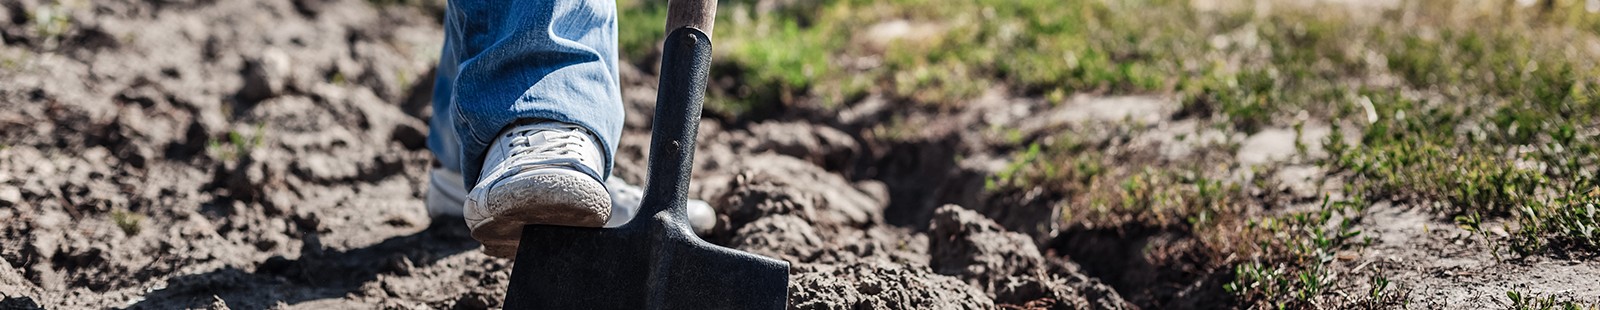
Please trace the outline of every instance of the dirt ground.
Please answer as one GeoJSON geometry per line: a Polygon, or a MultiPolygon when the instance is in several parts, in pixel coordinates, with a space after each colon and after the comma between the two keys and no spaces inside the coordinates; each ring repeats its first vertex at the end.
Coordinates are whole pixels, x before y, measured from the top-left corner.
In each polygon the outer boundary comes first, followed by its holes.
{"type": "MultiPolygon", "coordinates": [[[[6,2],[0,94],[0,221],[6,222],[0,244],[0,290],[10,306],[38,305],[48,308],[272,308],[488,308],[502,301],[511,262],[484,256],[458,219],[430,219],[421,208],[431,156],[425,148],[428,91],[441,33],[435,13],[409,6],[383,6],[361,1],[188,1],[6,2]],[[44,29],[50,15],[67,22],[58,32],[44,29]]],[[[1115,290],[1081,273],[1075,263],[1037,248],[1030,236],[1007,231],[978,213],[955,206],[924,210],[919,226],[888,226],[884,213],[893,190],[880,181],[844,178],[839,171],[901,160],[839,128],[802,121],[772,121],[732,129],[707,121],[694,184],[700,197],[716,204],[722,217],[711,241],[795,262],[791,300],[797,308],[991,308],[997,306],[1130,308],[1115,290]]],[[[655,77],[630,66],[626,71],[629,124],[618,166],[619,177],[641,183],[655,77]]]]}
{"type": "MultiPolygon", "coordinates": [[[[0,249],[0,308],[424,308],[485,309],[500,306],[513,262],[483,255],[459,219],[431,219],[422,208],[432,156],[425,147],[433,66],[442,39],[438,8],[353,0],[171,1],[68,1],[6,0],[0,15],[0,249]]],[[[873,96],[839,109],[793,105],[760,120],[703,120],[692,191],[718,209],[718,222],[708,241],[792,262],[790,304],[797,309],[1105,309],[1229,307],[1233,298],[1221,289],[1232,272],[1199,249],[1190,233],[1161,226],[1060,227],[1048,192],[985,193],[984,178],[1005,166],[992,137],[970,127],[1017,126],[1022,135],[1052,130],[1084,130],[1086,135],[1122,134],[1082,129],[1113,122],[1141,123],[1146,128],[1112,154],[1176,160],[1225,156],[1243,162],[1273,162],[1294,153],[1294,134],[1281,127],[1246,136],[1213,133],[1176,117],[1176,104],[1161,96],[1077,97],[1060,106],[994,91],[958,108],[920,110],[873,96]],[[919,130],[887,137],[879,125],[890,122],[919,130]],[[1219,144],[1242,144],[1235,153],[1219,144]]],[[[1596,263],[1548,259],[1483,267],[1483,252],[1442,253],[1429,242],[1462,242],[1447,220],[1383,205],[1368,220],[1381,235],[1374,250],[1353,255],[1344,268],[1398,271],[1422,306],[1497,305],[1495,299],[1474,299],[1512,287],[1595,295],[1596,263]]],[[[627,125],[618,154],[616,177],[641,184],[656,82],[651,67],[623,64],[627,125]]],[[[1270,176],[1301,202],[1336,184],[1313,167],[1290,167],[1270,176]]]]}

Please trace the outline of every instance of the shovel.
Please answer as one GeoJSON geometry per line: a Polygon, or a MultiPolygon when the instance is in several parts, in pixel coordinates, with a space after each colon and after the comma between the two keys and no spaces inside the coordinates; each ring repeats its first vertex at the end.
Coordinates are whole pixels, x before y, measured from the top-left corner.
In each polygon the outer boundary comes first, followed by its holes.
{"type": "Polygon", "coordinates": [[[506,309],[783,309],[787,304],[788,262],[714,245],[695,236],[686,216],[686,202],[698,127],[711,62],[711,32],[716,0],[670,0],[656,109],[654,116],[646,190],[639,213],[626,225],[612,229],[540,225],[524,226],[505,302],[506,309]]]}

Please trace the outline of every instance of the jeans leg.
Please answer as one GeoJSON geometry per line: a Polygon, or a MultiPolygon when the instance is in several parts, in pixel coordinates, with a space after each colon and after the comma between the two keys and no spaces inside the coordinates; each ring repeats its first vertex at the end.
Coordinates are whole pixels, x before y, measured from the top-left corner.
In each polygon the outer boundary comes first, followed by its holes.
{"type": "Polygon", "coordinates": [[[436,71],[436,78],[434,82],[434,92],[432,96],[432,105],[433,113],[429,121],[429,132],[427,142],[428,147],[432,151],[442,167],[459,173],[463,168],[461,159],[462,155],[460,138],[455,127],[457,115],[455,106],[451,99],[453,94],[454,82],[457,72],[458,62],[452,47],[451,39],[447,36],[446,41],[442,49],[436,71]]]}
{"type": "Polygon", "coordinates": [[[432,124],[434,137],[429,139],[430,146],[445,164],[460,167],[468,188],[476,185],[484,154],[498,133],[520,120],[535,119],[559,121],[583,126],[596,136],[606,156],[602,176],[609,176],[623,121],[617,64],[616,11],[614,0],[538,0],[476,1],[449,1],[445,23],[446,40],[439,71],[432,124]],[[451,155],[451,140],[446,136],[454,136],[458,146],[451,155]],[[452,135],[445,128],[454,129],[452,135]]]}

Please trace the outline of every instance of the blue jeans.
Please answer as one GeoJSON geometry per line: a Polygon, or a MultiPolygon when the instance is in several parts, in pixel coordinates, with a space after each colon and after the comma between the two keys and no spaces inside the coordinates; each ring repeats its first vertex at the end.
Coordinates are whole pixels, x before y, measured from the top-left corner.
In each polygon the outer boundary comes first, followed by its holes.
{"type": "Polygon", "coordinates": [[[610,175],[617,142],[620,137],[624,115],[619,88],[616,6],[614,0],[463,0],[449,1],[445,21],[446,38],[438,67],[428,145],[445,168],[461,171],[468,189],[477,183],[485,153],[498,134],[521,121],[538,120],[566,122],[587,128],[597,138],[605,154],[603,177],[610,175]]]}

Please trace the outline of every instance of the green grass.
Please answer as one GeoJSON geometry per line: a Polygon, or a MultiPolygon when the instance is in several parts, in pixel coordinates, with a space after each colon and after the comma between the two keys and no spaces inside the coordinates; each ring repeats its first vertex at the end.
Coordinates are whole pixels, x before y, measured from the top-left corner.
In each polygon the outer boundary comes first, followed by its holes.
{"type": "MultiPolygon", "coordinates": [[[[716,43],[713,81],[726,77],[734,77],[732,85],[714,90],[708,99],[707,108],[711,115],[729,119],[766,116],[780,106],[796,104],[795,100],[818,94],[818,81],[834,81],[840,77],[830,62],[833,56],[846,45],[850,23],[814,24],[814,19],[849,20],[851,12],[845,7],[814,7],[804,4],[782,8],[772,12],[755,13],[752,1],[722,1],[713,37],[716,43]]],[[[620,1],[619,42],[624,58],[636,64],[654,64],[657,48],[665,34],[666,1],[620,1]]],[[[862,91],[856,90],[851,95],[859,95],[862,91]]]]}
{"type": "MultiPolygon", "coordinates": [[[[1358,216],[1367,204],[1359,199],[1336,201],[1325,197],[1318,211],[1308,212],[1250,220],[1246,227],[1246,236],[1256,236],[1258,258],[1238,264],[1235,268],[1235,279],[1224,286],[1227,291],[1259,305],[1275,308],[1310,308],[1334,286],[1339,276],[1331,266],[1338,251],[1352,249],[1372,241],[1368,239],[1356,239],[1362,235],[1355,227],[1358,216]]],[[[1374,300],[1382,300],[1388,281],[1377,277],[1368,296],[1374,300]]]]}
{"type": "Polygon", "coordinates": [[[131,236],[136,235],[143,230],[142,224],[145,218],[142,214],[137,213],[123,209],[114,209],[111,214],[111,218],[118,228],[123,231],[126,235],[131,236]]]}
{"type": "Polygon", "coordinates": [[[208,156],[225,161],[232,161],[248,154],[253,150],[262,146],[265,142],[265,124],[256,124],[254,132],[248,136],[236,131],[230,131],[227,133],[226,140],[212,139],[208,141],[207,146],[208,156]]]}
{"type": "MultiPolygon", "coordinates": [[[[1361,87],[1354,90],[1370,101],[1380,118],[1362,122],[1364,116],[1344,115],[1341,121],[1362,127],[1361,137],[1336,137],[1347,141],[1330,140],[1327,145],[1332,154],[1328,165],[1355,174],[1361,187],[1375,197],[1430,204],[1445,212],[1467,218],[1488,216],[1514,219],[1510,249],[1518,255],[1531,255],[1549,250],[1600,250],[1600,240],[1594,228],[1600,219],[1594,208],[1597,183],[1593,168],[1600,157],[1600,144],[1583,134],[1600,115],[1600,94],[1595,88],[1597,72],[1594,58],[1563,43],[1576,31],[1561,25],[1530,20],[1497,27],[1473,27],[1442,22],[1433,36],[1375,30],[1377,50],[1386,56],[1388,69],[1408,82],[1401,87],[1361,87]],[[1359,147],[1339,145],[1351,142],[1359,147]]],[[[1471,16],[1484,13],[1437,3],[1442,11],[1471,16]]]]}
{"type": "Polygon", "coordinates": [[[35,36],[41,39],[41,46],[47,50],[52,50],[59,46],[63,37],[72,30],[73,24],[69,10],[64,4],[54,3],[55,4],[42,5],[30,12],[24,12],[26,20],[32,21],[32,29],[35,36]]]}
{"type": "MultiPolygon", "coordinates": [[[[1248,11],[1199,13],[1181,4],[1150,1],[1136,10],[1091,2],[1067,4],[1055,9],[1020,5],[1024,12],[1055,12],[1015,18],[1003,14],[993,20],[1023,20],[1036,37],[1020,36],[1027,49],[982,39],[965,46],[994,46],[1008,55],[992,76],[1029,94],[1060,87],[1072,91],[1141,92],[1170,91],[1182,96],[1185,110],[1249,134],[1265,126],[1303,126],[1274,120],[1305,110],[1325,124],[1357,127],[1360,137],[1333,136],[1324,146],[1332,154],[1322,165],[1355,178],[1350,195],[1434,206],[1445,214],[1510,218],[1512,237],[1504,241],[1514,253],[1526,256],[1553,250],[1593,251],[1600,249],[1595,172],[1599,145],[1582,134],[1600,119],[1595,58],[1565,43],[1573,35],[1588,31],[1583,39],[1594,40],[1595,14],[1541,18],[1537,8],[1510,8],[1492,28],[1459,21],[1485,19],[1486,9],[1437,1],[1416,2],[1423,16],[1407,23],[1389,17],[1365,22],[1338,13],[1286,11],[1263,15],[1248,11]],[[1258,45],[1219,48],[1205,39],[1254,32],[1258,45]],[[1045,58],[1039,55],[1073,55],[1065,65],[1022,65],[1045,58]],[[1076,26],[1057,24],[1039,16],[1067,16],[1076,26]],[[1377,82],[1382,76],[1399,76],[1401,83],[1377,82]],[[1369,103],[1376,119],[1364,113],[1369,103]]],[[[1162,188],[1194,187],[1193,183],[1150,181],[1143,172],[1122,180],[1120,207],[1142,213],[1195,217],[1227,208],[1171,206],[1151,200],[1182,195],[1161,194],[1162,188]]],[[[1038,179],[1073,179],[1057,165],[1095,155],[1068,147],[1053,159],[1041,160],[1032,148],[1023,157],[1038,179]]],[[[1301,281],[1274,289],[1241,294],[1278,303],[1283,297],[1317,290],[1315,268],[1292,268],[1301,281]]],[[[1314,248],[1296,246],[1285,256],[1290,262],[1323,255],[1314,248]]],[[[953,52],[954,58],[966,63],[987,64],[984,51],[953,52]]],[[[1025,173],[1008,168],[999,175],[1004,180],[1025,173]]],[[[1318,231],[1305,231],[1306,240],[1325,240],[1318,231]]],[[[932,53],[926,59],[941,60],[941,53],[932,53]]],[[[1310,260],[1306,267],[1327,263],[1310,260]]]]}
{"type": "Polygon", "coordinates": [[[1547,295],[1542,297],[1513,290],[1505,292],[1509,302],[1507,309],[1522,310],[1577,310],[1600,309],[1600,305],[1592,304],[1585,304],[1561,298],[1554,295],[1547,295]]]}

